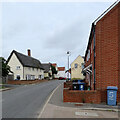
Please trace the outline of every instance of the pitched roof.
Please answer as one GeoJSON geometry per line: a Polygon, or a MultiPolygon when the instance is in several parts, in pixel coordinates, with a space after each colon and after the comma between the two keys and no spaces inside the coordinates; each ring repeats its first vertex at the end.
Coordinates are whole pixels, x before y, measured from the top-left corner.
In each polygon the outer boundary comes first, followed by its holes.
{"type": "Polygon", "coordinates": [[[44,72],[46,73],[49,72],[51,65],[50,63],[43,63],[42,65],[45,70],[44,72]]]}
{"type": "Polygon", "coordinates": [[[17,57],[21,63],[24,67],[28,67],[39,68],[44,69],[40,61],[32,57],[25,55],[14,50],[13,50],[10,55],[7,61],[7,63],[8,63],[13,54],[14,53],[17,57]]]}
{"type": "Polygon", "coordinates": [[[58,67],[58,71],[65,71],[65,67],[58,67]]]}
{"type": "Polygon", "coordinates": [[[92,41],[94,34],[93,34],[95,31],[96,23],[101,19],[108,13],[109,13],[109,11],[113,9],[116,5],[120,5],[120,1],[118,0],[117,1],[113,3],[110,7],[101,14],[92,24],[90,33],[87,47],[85,54],[84,60],[85,62],[85,58],[86,59],[89,48],[90,45],[92,41]]]}
{"type": "Polygon", "coordinates": [[[74,60],[71,64],[74,62],[80,57],[83,59],[84,59],[84,56],[79,55],[75,58],[77,59],[74,59],[74,60]]]}

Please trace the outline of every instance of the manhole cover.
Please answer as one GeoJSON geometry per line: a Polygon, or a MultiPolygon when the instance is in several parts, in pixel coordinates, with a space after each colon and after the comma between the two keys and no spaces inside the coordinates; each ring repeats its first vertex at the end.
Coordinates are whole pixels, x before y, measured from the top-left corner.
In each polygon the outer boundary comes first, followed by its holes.
{"type": "Polygon", "coordinates": [[[84,112],[75,112],[75,115],[84,116],[98,116],[98,114],[96,113],[84,112]]]}

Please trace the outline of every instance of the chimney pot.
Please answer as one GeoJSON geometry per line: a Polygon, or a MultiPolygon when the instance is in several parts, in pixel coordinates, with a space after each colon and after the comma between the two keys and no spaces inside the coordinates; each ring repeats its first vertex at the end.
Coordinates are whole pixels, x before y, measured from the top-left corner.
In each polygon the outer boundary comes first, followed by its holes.
{"type": "Polygon", "coordinates": [[[28,49],[28,56],[31,56],[31,51],[32,50],[28,49]]]}

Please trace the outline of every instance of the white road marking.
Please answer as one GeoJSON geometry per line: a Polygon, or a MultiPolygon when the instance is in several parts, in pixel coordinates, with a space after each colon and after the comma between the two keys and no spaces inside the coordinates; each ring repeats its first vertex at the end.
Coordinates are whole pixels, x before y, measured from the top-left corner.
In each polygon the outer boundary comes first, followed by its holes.
{"type": "MultiPolygon", "coordinates": [[[[43,112],[44,111],[46,106],[51,98],[55,92],[60,86],[61,84],[55,88],[47,100],[44,106],[43,105],[43,109],[42,109],[40,114],[39,114],[38,118],[41,118],[41,116],[43,112]]],[[[63,83],[62,82],[62,84],[63,84],[63,83]]]]}
{"type": "Polygon", "coordinates": [[[84,112],[75,112],[75,115],[84,116],[98,116],[98,114],[96,113],[84,112]]]}

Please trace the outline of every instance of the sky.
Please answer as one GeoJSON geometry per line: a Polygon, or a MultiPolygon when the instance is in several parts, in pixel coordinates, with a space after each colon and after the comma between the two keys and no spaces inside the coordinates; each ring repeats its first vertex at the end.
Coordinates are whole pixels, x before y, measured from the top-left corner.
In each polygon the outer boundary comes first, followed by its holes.
{"type": "Polygon", "coordinates": [[[90,33],[92,22],[104,12],[113,2],[71,2],[35,2],[4,2],[6,3],[2,3],[2,56],[7,59],[9,56],[12,50],[15,50],[19,52],[27,55],[27,49],[31,50],[32,57],[39,59],[41,63],[49,63],[47,62],[57,63],[58,66],[65,66],[67,70],[67,56],[66,51],[70,51],[71,55],[70,56],[70,63],[72,63],[78,55],[84,56],[87,47],[89,35],[90,33]]]}

